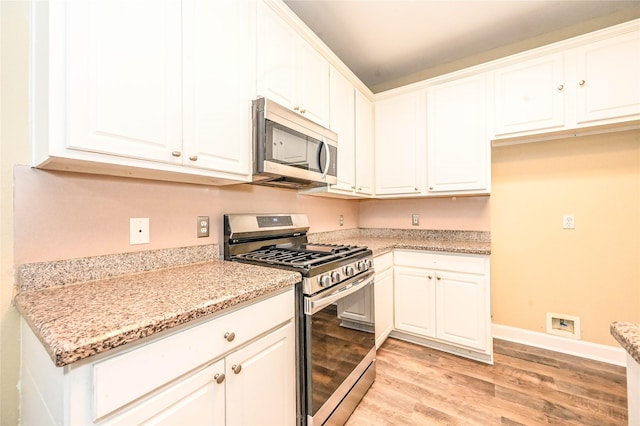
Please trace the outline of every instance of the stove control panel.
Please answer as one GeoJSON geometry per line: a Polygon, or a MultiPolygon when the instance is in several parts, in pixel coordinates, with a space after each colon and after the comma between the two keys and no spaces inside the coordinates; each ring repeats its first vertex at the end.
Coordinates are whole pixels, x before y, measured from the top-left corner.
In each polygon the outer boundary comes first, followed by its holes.
{"type": "Polygon", "coordinates": [[[303,280],[303,292],[308,295],[313,294],[321,290],[337,285],[341,282],[372,269],[373,265],[372,259],[368,257],[369,258],[354,260],[346,264],[344,264],[333,269],[311,277],[305,277],[303,280]]]}

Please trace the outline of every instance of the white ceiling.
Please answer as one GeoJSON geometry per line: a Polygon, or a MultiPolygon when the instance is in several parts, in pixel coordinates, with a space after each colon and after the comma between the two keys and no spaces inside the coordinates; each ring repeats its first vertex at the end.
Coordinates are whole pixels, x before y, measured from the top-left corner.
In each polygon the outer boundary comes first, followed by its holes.
{"type": "Polygon", "coordinates": [[[640,0],[625,1],[545,0],[498,1],[472,0],[283,0],[316,34],[374,93],[521,51],[640,17],[640,0]]]}

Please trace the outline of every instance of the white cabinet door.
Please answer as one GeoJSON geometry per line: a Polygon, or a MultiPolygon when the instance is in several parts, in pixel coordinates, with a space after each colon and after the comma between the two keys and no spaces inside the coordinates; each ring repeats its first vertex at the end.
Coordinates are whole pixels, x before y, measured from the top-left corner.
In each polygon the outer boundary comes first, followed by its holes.
{"type": "Polygon", "coordinates": [[[483,275],[438,271],[436,271],[436,287],[437,337],[446,341],[486,351],[487,316],[485,299],[487,300],[485,280],[483,275]]]}
{"type": "Polygon", "coordinates": [[[296,96],[297,84],[296,79],[298,36],[293,29],[289,26],[267,6],[259,2],[257,63],[258,71],[258,89],[260,94],[278,103],[293,108],[296,102],[296,96]]]}
{"type": "Polygon", "coordinates": [[[487,190],[490,177],[490,143],[487,130],[486,79],[485,74],[481,74],[429,87],[427,93],[428,106],[427,125],[428,132],[427,147],[427,185],[429,193],[449,192],[464,193],[487,190]]]}
{"type": "Polygon", "coordinates": [[[374,121],[373,104],[360,92],[356,90],[355,95],[355,172],[356,192],[365,195],[374,195],[374,188],[374,121]]]}
{"type": "MultiPolygon", "coordinates": [[[[182,67],[181,26],[181,2],[174,0],[141,0],[137,1],[119,0],[70,1],[67,5],[66,68],[68,133],[66,143],[68,148],[164,162],[181,163],[182,159],[171,154],[181,152],[182,141],[181,114],[182,107],[181,90],[182,67]]],[[[57,55],[61,52],[50,52],[57,55]]]]}
{"type": "Polygon", "coordinates": [[[283,326],[226,357],[227,426],[262,425],[294,425],[296,421],[294,338],[294,324],[290,322],[283,326]]]}
{"type": "Polygon", "coordinates": [[[327,127],[330,125],[329,119],[330,99],[330,65],[318,52],[300,38],[298,48],[298,66],[297,70],[298,92],[297,104],[293,108],[300,107],[299,112],[308,118],[327,127]]]}
{"type": "Polygon", "coordinates": [[[420,335],[426,337],[436,337],[436,326],[435,275],[433,271],[417,268],[397,266],[394,269],[394,324],[396,329],[420,335]]]}
{"type": "Polygon", "coordinates": [[[393,269],[388,269],[380,273],[376,273],[375,280],[375,329],[376,347],[379,348],[393,329],[394,325],[394,300],[393,269]]]}
{"type": "Polygon", "coordinates": [[[331,129],[338,134],[338,155],[337,184],[330,186],[334,189],[352,192],[355,190],[355,170],[356,160],[354,155],[356,150],[355,143],[355,89],[351,83],[341,74],[337,70],[331,69],[331,129]]]}
{"type": "Polygon", "coordinates": [[[570,82],[576,86],[576,120],[579,124],[619,117],[621,118],[640,114],[640,32],[633,32],[628,34],[589,44],[576,49],[572,52],[575,56],[576,66],[576,81],[570,82]]]}
{"type": "Polygon", "coordinates": [[[251,97],[256,93],[248,82],[252,81],[250,52],[252,52],[251,29],[255,27],[251,2],[230,0],[221,0],[213,2],[206,0],[185,0],[183,10],[184,34],[183,38],[184,52],[183,115],[184,125],[183,164],[195,167],[245,175],[250,174],[251,160],[251,97]]]}
{"type": "Polygon", "coordinates": [[[512,133],[547,129],[562,128],[565,123],[565,115],[564,106],[566,90],[564,76],[564,58],[562,52],[530,60],[495,70],[494,75],[495,135],[507,135],[512,133]]]}
{"type": "Polygon", "coordinates": [[[424,172],[425,161],[424,152],[426,141],[426,102],[424,90],[377,101],[375,109],[375,121],[376,195],[420,194],[421,188],[421,176],[424,172]]]}
{"type": "Polygon", "coordinates": [[[322,125],[329,127],[330,77],[330,65],[322,56],[299,36],[294,29],[290,26],[266,4],[258,1],[258,29],[257,70],[258,90],[259,94],[269,98],[289,108],[322,125]]]}
{"type": "Polygon", "coordinates": [[[104,425],[120,425],[125,426],[134,424],[157,425],[173,425],[177,426],[193,424],[220,426],[225,425],[225,389],[224,380],[225,360],[221,360],[179,381],[153,397],[118,416],[108,420],[104,425]]]}

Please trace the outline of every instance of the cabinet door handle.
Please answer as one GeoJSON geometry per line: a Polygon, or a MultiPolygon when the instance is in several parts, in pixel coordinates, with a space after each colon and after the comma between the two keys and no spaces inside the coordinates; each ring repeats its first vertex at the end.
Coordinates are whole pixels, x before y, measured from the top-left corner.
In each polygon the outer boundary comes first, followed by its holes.
{"type": "Polygon", "coordinates": [[[441,277],[440,276],[436,276],[436,277],[437,280],[441,280],[441,277]]]}
{"type": "Polygon", "coordinates": [[[430,275],[428,275],[428,279],[431,280],[432,278],[432,276],[430,275]]]}
{"type": "Polygon", "coordinates": [[[189,160],[192,161],[196,161],[198,160],[198,156],[197,155],[193,155],[189,157],[189,160]]]}
{"type": "Polygon", "coordinates": [[[293,109],[295,110],[293,111],[299,111],[300,109],[300,107],[299,106],[295,106],[293,109]]]}
{"type": "Polygon", "coordinates": [[[239,374],[241,372],[242,368],[241,364],[234,364],[232,367],[232,369],[235,374],[239,374]]]}
{"type": "Polygon", "coordinates": [[[300,113],[304,114],[306,111],[306,109],[300,109],[300,113]]]}
{"type": "Polygon", "coordinates": [[[172,151],[171,155],[175,157],[179,157],[183,154],[179,151],[172,151]]]}
{"type": "Polygon", "coordinates": [[[558,91],[563,91],[564,87],[565,86],[561,84],[561,86],[560,84],[557,88],[558,91]]]}
{"type": "Polygon", "coordinates": [[[215,380],[217,384],[221,384],[224,382],[225,378],[225,374],[223,373],[218,373],[214,375],[214,380],[215,380]]]}
{"type": "Polygon", "coordinates": [[[581,86],[584,86],[586,83],[586,81],[584,80],[580,80],[578,84],[581,86]]]}
{"type": "Polygon", "coordinates": [[[233,332],[227,332],[224,334],[224,338],[229,342],[232,342],[235,338],[235,333],[233,332]]]}

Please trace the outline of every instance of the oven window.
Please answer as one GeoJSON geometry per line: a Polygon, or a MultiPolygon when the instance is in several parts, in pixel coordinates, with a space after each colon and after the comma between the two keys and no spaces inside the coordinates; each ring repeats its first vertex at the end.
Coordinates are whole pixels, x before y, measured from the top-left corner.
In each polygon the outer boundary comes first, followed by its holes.
{"type": "Polygon", "coordinates": [[[362,289],[335,303],[328,306],[312,315],[305,315],[307,343],[307,366],[312,367],[307,370],[309,387],[307,397],[308,410],[311,415],[315,415],[322,406],[355,369],[375,345],[373,317],[373,300],[372,295],[373,285],[368,285],[362,289]]]}

